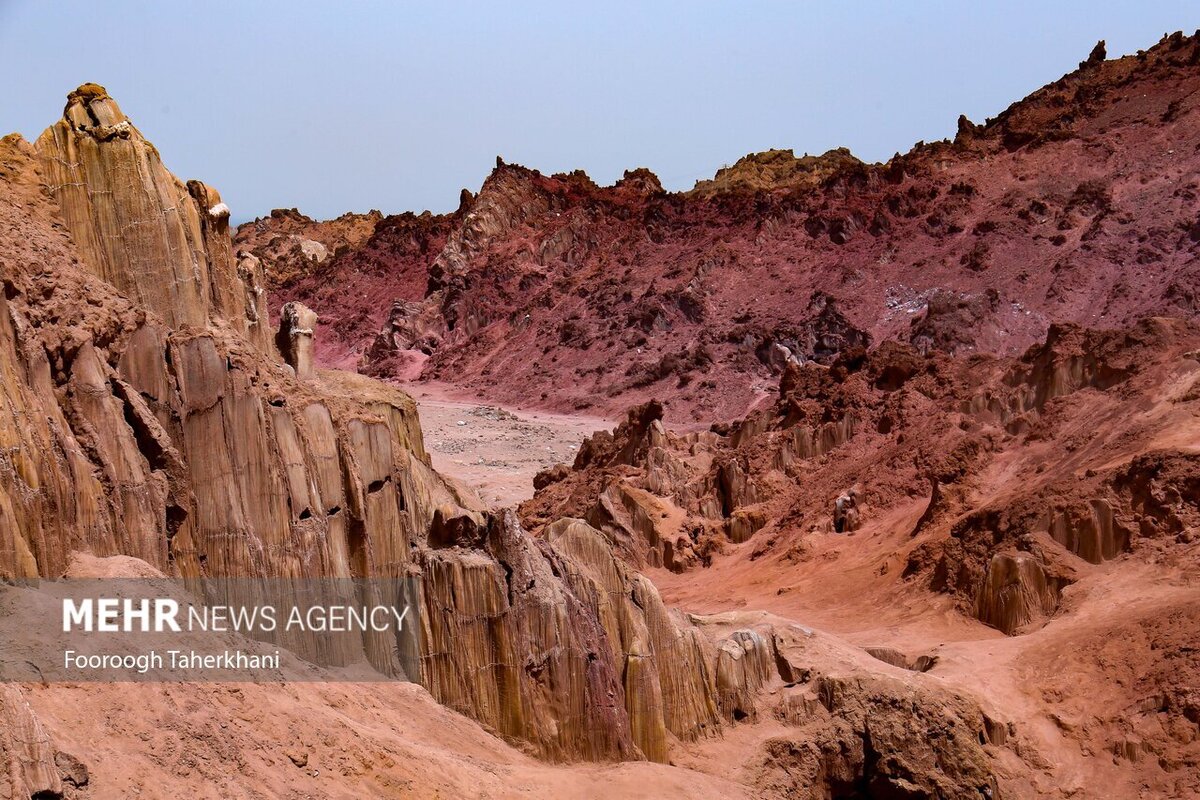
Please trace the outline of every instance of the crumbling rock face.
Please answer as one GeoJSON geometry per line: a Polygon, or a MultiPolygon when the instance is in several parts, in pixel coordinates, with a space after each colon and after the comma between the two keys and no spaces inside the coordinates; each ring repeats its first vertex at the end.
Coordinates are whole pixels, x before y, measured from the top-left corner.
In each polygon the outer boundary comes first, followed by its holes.
{"type": "Polygon", "coordinates": [[[774,643],[770,635],[765,636],[757,630],[736,630],[720,647],[717,654],[716,671],[716,683],[721,709],[730,721],[757,717],[756,695],[777,676],[774,643]]]}
{"type": "MultiPolygon", "coordinates": [[[[930,578],[933,588],[958,594],[980,620],[1010,634],[1046,620],[1058,610],[1062,588],[1076,581],[1089,564],[1101,564],[1135,550],[1138,540],[1178,536],[1181,543],[1192,541],[1186,532],[1194,515],[1188,493],[1193,457],[1180,453],[1149,453],[1095,478],[1091,488],[1073,479],[1069,484],[1029,493],[1004,508],[983,509],[966,514],[952,526],[950,538],[931,548],[940,554],[930,578]],[[1160,470],[1172,475],[1167,480],[1155,479],[1160,470]],[[1153,484],[1162,487],[1155,502],[1153,484]]],[[[908,571],[920,573],[931,549],[919,546],[910,558],[908,571]]],[[[930,504],[942,503],[939,486],[930,504]]]]}
{"type": "Polygon", "coordinates": [[[292,367],[298,380],[306,380],[312,378],[315,373],[313,353],[315,328],[318,320],[316,313],[299,303],[288,303],[281,309],[279,330],[276,336],[276,344],[285,362],[292,367]]]}
{"type": "Polygon", "coordinates": [[[1115,473],[1111,481],[1114,491],[1127,499],[1132,521],[1141,535],[1148,538],[1172,536],[1184,541],[1193,541],[1200,526],[1200,458],[1196,454],[1158,451],[1140,455],[1115,473]]]}
{"type": "Polygon", "coordinates": [[[1030,623],[1043,621],[1054,613],[1057,608],[1061,593],[1061,579],[1047,576],[1044,568],[1034,555],[1026,553],[997,553],[989,561],[975,600],[975,614],[981,621],[1010,635],[1030,623]]]}
{"type": "MultiPolygon", "coordinates": [[[[1122,341],[1123,336],[1091,331],[1074,326],[1052,326],[1044,343],[1030,349],[1010,374],[1008,381],[1014,385],[1024,384],[1028,389],[1022,403],[1024,410],[1043,408],[1048,401],[1087,387],[1107,389],[1127,379],[1138,368],[1137,349],[1131,335],[1122,341]]],[[[1153,321],[1143,322],[1142,341],[1152,337],[1153,321]]]]}
{"type": "Polygon", "coordinates": [[[646,458],[651,447],[662,447],[666,435],[661,422],[664,409],[661,403],[652,400],[646,403],[628,410],[625,420],[612,432],[600,431],[585,439],[576,456],[573,467],[579,469],[594,464],[601,466],[634,465],[646,458]]]}
{"type": "MultiPolygon", "coordinates": [[[[1044,623],[1058,608],[1063,588],[1076,580],[1078,568],[1065,548],[1045,534],[1035,535],[1039,521],[1033,503],[1000,509],[985,509],[966,515],[952,526],[950,538],[932,548],[940,555],[930,577],[931,589],[953,593],[959,598],[961,607],[983,622],[1011,635],[1032,624],[1044,623]]],[[[922,571],[926,548],[918,548],[910,558],[908,568],[910,574],[922,571]]]]}
{"type": "MultiPolygon", "coordinates": [[[[416,576],[426,625],[410,653],[372,635],[322,658],[345,665],[365,658],[380,672],[419,679],[438,699],[551,759],[667,759],[669,737],[692,740],[719,725],[712,647],[665,608],[651,584],[614,561],[602,536],[583,525],[555,546],[528,536],[513,517],[489,519],[478,501],[445,483],[429,466],[411,398],[357,375],[312,370],[313,313],[296,304],[283,311],[282,359],[224,316],[220,293],[199,292],[198,283],[167,283],[178,290],[131,302],[100,276],[126,263],[137,268],[152,256],[96,250],[81,260],[74,254],[98,206],[81,207],[70,236],[55,227],[57,184],[44,189],[41,163],[27,144],[9,137],[0,148],[4,189],[24,202],[0,206],[6,228],[4,290],[0,298],[0,368],[4,376],[0,425],[0,577],[63,575],[73,551],[133,556],[168,575],[294,578],[416,576]],[[603,617],[602,604],[624,610],[603,617]]],[[[67,107],[76,128],[57,126],[52,135],[86,150],[126,140],[131,149],[88,155],[98,186],[109,186],[130,157],[157,175],[157,155],[116,117],[115,105],[96,89],[67,107]],[[84,116],[117,129],[97,130],[84,116]]],[[[214,212],[190,250],[164,249],[153,253],[157,265],[183,274],[233,275],[233,252],[216,244],[224,215],[214,212]]],[[[127,220],[158,195],[136,182],[105,201],[104,214],[127,220]]],[[[62,790],[50,759],[29,755],[24,784],[30,792],[62,790]]],[[[195,182],[182,202],[216,200],[215,192],[195,182]]],[[[285,644],[302,655],[317,645],[302,636],[285,644]]],[[[5,747],[44,749],[33,734],[5,747]]],[[[102,196],[84,188],[62,202],[102,196]]],[[[179,187],[163,169],[160,186],[179,187]]]]}
{"type": "Polygon", "coordinates": [[[1049,526],[1050,536],[1071,552],[1093,564],[1112,559],[1129,549],[1129,534],[1115,518],[1112,506],[1106,499],[1094,499],[1080,507],[1052,511],[1049,526]]]}
{"type": "MultiPolygon", "coordinates": [[[[1191,526],[1181,520],[1195,517],[1185,493],[1192,470],[1191,456],[1177,453],[1144,454],[1104,475],[1096,475],[1090,486],[1073,479],[1067,484],[1030,492],[1003,508],[985,508],[965,514],[954,523],[948,539],[931,546],[919,546],[909,558],[910,575],[924,571],[931,553],[938,553],[930,578],[932,588],[957,594],[979,620],[1010,634],[1044,621],[1058,610],[1062,588],[1076,581],[1088,566],[1113,560],[1135,550],[1138,540],[1177,536],[1185,543],[1192,537],[1182,533],[1191,526]],[[1159,483],[1162,506],[1152,500],[1153,475],[1165,466],[1173,477],[1159,483]]],[[[916,533],[920,532],[933,517],[962,502],[945,499],[942,486],[935,484],[934,495],[916,533]]]]}
{"type": "Polygon", "coordinates": [[[620,676],[597,622],[553,575],[550,564],[510,517],[498,522],[488,535],[488,550],[462,553],[442,550],[431,554],[424,568],[423,638],[427,645],[421,669],[431,692],[441,703],[476,717],[503,736],[530,740],[548,757],[632,758],[639,756],[622,696],[620,676]],[[578,724],[563,724],[569,719],[579,720],[578,724]]]}
{"type": "MultiPolygon", "coordinates": [[[[777,375],[791,359],[831,362],[845,349],[899,339],[924,352],[1019,354],[1060,323],[1123,328],[1150,314],[1195,317],[1200,293],[1195,205],[1197,153],[1170,143],[1194,141],[1199,136],[1197,38],[1180,33],[1137,55],[1086,64],[979,125],[961,119],[955,140],[920,144],[882,164],[863,164],[844,150],[798,158],[784,149],[749,155],[687,193],[662,193],[646,172],[602,188],[580,173],[549,175],[502,162],[453,214],[388,217],[370,239],[307,269],[313,273],[296,282],[291,255],[280,255],[281,298],[304,302],[337,328],[325,363],[354,363],[371,374],[434,378],[486,394],[495,401],[617,414],[652,397],[666,402],[673,421],[732,421],[761,396],[752,387],[777,375]]],[[[247,238],[304,236],[290,219],[271,218],[247,226],[247,238]]],[[[269,245],[254,250],[274,273],[269,245]]]]}
{"type": "MultiPolygon", "coordinates": [[[[746,543],[783,514],[778,506],[796,493],[798,484],[819,468],[822,460],[852,442],[862,429],[890,435],[892,423],[876,399],[889,398],[911,383],[904,395],[927,399],[938,379],[933,360],[921,356],[909,347],[892,343],[870,354],[858,349],[827,365],[791,363],[785,370],[774,406],[730,425],[715,425],[708,431],[675,434],[661,425],[662,405],[653,402],[629,409],[626,420],[611,432],[599,432],[585,440],[571,469],[561,465],[537,477],[535,498],[522,506],[522,517],[535,531],[562,515],[583,517],[605,534],[633,565],[664,566],[678,573],[709,562],[725,543],[746,543]]],[[[827,500],[831,509],[854,479],[837,487],[827,500]]],[[[856,506],[854,528],[862,520],[862,508],[856,506]]],[[[836,523],[826,515],[829,531],[836,523]]]]}
{"type": "Polygon", "coordinates": [[[772,796],[812,798],[853,797],[957,798],[969,800],[1001,796],[991,754],[1000,743],[988,732],[995,728],[975,703],[955,694],[922,674],[897,670],[887,674],[871,670],[867,654],[854,654],[826,637],[793,625],[775,624],[770,629],[779,672],[786,684],[774,695],[772,713],[788,730],[763,741],[758,758],[758,785],[772,796]]]}
{"type": "Polygon", "coordinates": [[[0,798],[7,800],[24,800],[28,798],[49,799],[63,797],[63,782],[60,776],[54,747],[37,716],[32,711],[18,686],[5,684],[0,686],[0,763],[5,768],[0,774],[0,798]]]}
{"type": "Polygon", "coordinates": [[[728,635],[700,629],[664,605],[652,583],[618,559],[602,533],[578,519],[562,519],[549,526],[539,541],[525,535],[514,515],[509,512],[493,522],[478,547],[434,551],[424,563],[424,639],[430,644],[423,657],[423,672],[436,699],[476,717],[504,736],[531,741],[547,757],[638,758],[666,761],[672,739],[690,741],[716,732],[722,724],[756,717],[759,694],[777,679],[771,634],[739,629],[728,635]]]}
{"type": "Polygon", "coordinates": [[[233,264],[228,224],[229,210],[214,190],[195,181],[186,186],[168,172],[155,151],[101,86],[87,83],[69,95],[63,118],[49,129],[35,143],[49,189],[85,266],[143,307],[161,317],[170,327],[208,325],[211,319],[221,319],[252,340],[264,345],[267,335],[266,326],[246,313],[246,290],[233,264]]]}
{"type": "Polygon", "coordinates": [[[109,251],[135,241],[94,230],[95,218],[135,221],[169,189],[181,188],[101,89],[85,87],[68,102],[66,118],[41,139],[42,166],[52,177],[58,167],[44,167],[50,145],[79,149],[81,186],[43,190],[38,161],[18,142],[5,140],[6,187],[31,199],[22,218],[10,222],[26,236],[6,243],[8,261],[0,353],[6,365],[10,439],[4,513],[12,519],[0,566],[5,574],[59,575],[71,550],[132,554],[161,569],[192,575],[289,575],[318,563],[322,574],[352,575],[351,532],[360,527],[370,534],[380,568],[399,561],[406,533],[428,521],[431,499],[449,492],[430,478],[411,399],[376,385],[322,385],[304,391],[250,330],[229,326],[226,277],[235,272],[221,208],[200,224],[197,202],[220,201],[214,191],[196,182],[165,215],[163,239],[147,238],[144,252],[109,251]],[[176,292],[143,299],[149,310],[132,304],[89,274],[124,269],[112,282],[176,292]],[[213,278],[208,284],[153,280],[152,274],[127,274],[150,262],[183,274],[213,278]],[[101,191],[138,163],[154,182],[125,181],[113,192],[101,191]],[[70,241],[53,229],[55,198],[66,205],[70,241]],[[35,249],[63,266],[51,274],[30,256],[35,249]],[[86,271],[70,268],[76,248],[83,251],[86,271]],[[189,238],[189,218],[204,235],[189,238]],[[194,247],[175,248],[176,233],[194,247]]]}
{"type": "Polygon", "coordinates": [[[986,324],[998,327],[995,318],[1000,309],[1000,295],[995,289],[990,288],[978,294],[963,295],[943,290],[936,290],[928,297],[923,314],[913,322],[908,335],[909,341],[923,354],[937,349],[951,354],[976,349],[976,339],[986,324]]]}
{"type": "Polygon", "coordinates": [[[602,535],[579,520],[563,519],[551,526],[545,534],[553,549],[568,559],[566,581],[586,604],[595,608],[618,664],[624,663],[625,687],[631,722],[647,743],[646,753],[665,753],[664,731],[686,741],[714,732],[718,726],[719,704],[713,679],[713,650],[707,639],[663,603],[651,581],[633,572],[614,554],[602,535]]]}
{"type": "Polygon", "coordinates": [[[630,564],[683,571],[703,562],[718,540],[747,541],[766,521],[754,507],[758,500],[755,484],[742,461],[730,452],[726,438],[707,431],[678,436],[667,431],[661,424],[662,406],[654,401],[628,410],[627,419],[611,432],[601,430],[584,441],[571,468],[561,464],[534,479],[545,495],[523,508],[524,517],[538,526],[559,516],[581,516],[602,532],[630,564]]]}

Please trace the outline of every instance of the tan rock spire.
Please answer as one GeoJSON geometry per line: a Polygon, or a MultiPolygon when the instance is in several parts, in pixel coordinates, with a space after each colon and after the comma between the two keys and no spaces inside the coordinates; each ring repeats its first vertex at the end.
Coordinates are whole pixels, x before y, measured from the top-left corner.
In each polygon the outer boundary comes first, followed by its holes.
{"type": "Polygon", "coordinates": [[[102,86],[88,83],[70,93],[62,119],[46,130],[35,143],[50,191],[87,268],[148,309],[160,315],[172,328],[187,325],[200,327],[221,319],[265,346],[269,334],[259,322],[262,310],[249,307],[257,293],[239,278],[231,246],[228,225],[229,210],[215,190],[197,181],[183,184],[165,168],[156,149],[141,135],[102,86]]]}

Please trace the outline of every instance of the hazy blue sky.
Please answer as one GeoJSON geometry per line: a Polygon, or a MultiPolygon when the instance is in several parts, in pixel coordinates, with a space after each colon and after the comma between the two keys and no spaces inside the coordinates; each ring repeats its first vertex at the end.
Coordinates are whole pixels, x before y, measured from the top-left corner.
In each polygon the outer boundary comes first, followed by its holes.
{"type": "Polygon", "coordinates": [[[31,138],[59,116],[67,92],[85,80],[104,84],[181,178],[200,178],[219,188],[239,220],[289,206],[323,218],[349,210],[449,210],[456,206],[460,187],[478,188],[497,156],[549,172],[583,168],[600,183],[612,183],[627,167],[648,166],[672,189],[683,188],[748,152],[779,146],[816,153],[843,144],[865,159],[884,159],[916,142],[951,136],[960,112],[978,121],[1077,66],[1098,39],[1106,38],[1110,57],[1150,47],[1164,32],[1200,28],[1200,3],[1190,0],[1148,2],[602,2],[586,8],[565,3],[262,2],[165,2],[0,0],[0,131],[16,130],[31,138]]]}

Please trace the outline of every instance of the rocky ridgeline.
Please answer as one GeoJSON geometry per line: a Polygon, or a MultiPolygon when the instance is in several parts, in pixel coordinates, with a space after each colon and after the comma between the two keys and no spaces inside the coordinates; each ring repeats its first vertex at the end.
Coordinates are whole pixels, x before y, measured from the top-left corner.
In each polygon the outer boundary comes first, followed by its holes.
{"type": "Polygon", "coordinates": [[[1151,314],[1194,318],[1200,310],[1197,153],[1185,144],[1200,138],[1200,40],[1174,33],[1143,53],[1111,60],[1098,56],[980,125],[961,119],[953,139],[921,144],[883,164],[864,164],[845,151],[798,157],[784,149],[749,155],[689,192],[667,193],[648,170],[633,170],[612,186],[599,186],[581,172],[551,175],[500,161],[476,194],[464,190],[459,209],[447,215],[407,214],[381,219],[365,240],[338,221],[302,224],[333,256],[297,270],[297,259],[277,250],[299,225],[286,211],[245,225],[237,233],[238,246],[261,257],[273,292],[317,309],[329,326],[328,358],[372,375],[436,378],[486,394],[491,401],[613,414],[652,398],[668,401],[669,419],[705,422],[740,418],[792,360],[830,364],[841,351],[894,339],[949,353],[989,352],[1013,356],[1042,339],[1055,322],[1121,328],[1151,314]]]}
{"type": "MultiPolygon", "coordinates": [[[[831,365],[788,364],[772,407],[701,432],[675,433],[663,424],[661,403],[633,407],[619,426],[586,439],[572,465],[560,464],[536,476],[537,493],[519,509],[527,527],[550,540],[561,515],[588,520],[629,564],[701,574],[672,584],[705,607],[704,585],[732,603],[751,593],[750,604],[804,590],[800,608],[853,607],[866,615],[896,603],[912,618],[940,606],[1013,636],[1037,639],[1050,658],[1074,645],[1059,642],[1087,597],[1123,575],[1153,575],[1165,585],[1192,585],[1200,517],[1200,456],[1196,451],[1200,405],[1200,327],[1192,320],[1149,318],[1127,329],[1102,331],[1062,324],[1020,357],[955,357],[894,342],[840,354],[831,365]],[[865,599],[850,597],[837,584],[855,580],[865,599]]],[[[1196,761],[1194,669],[1182,665],[1191,649],[1189,637],[1162,632],[1196,617],[1194,589],[1176,604],[1156,609],[1140,622],[1128,622],[1118,589],[1101,611],[1114,627],[1152,629],[1155,642],[1147,648],[1127,638],[1105,657],[1156,679],[1117,678],[1121,699],[1096,708],[1094,724],[1063,728],[1087,753],[1110,748],[1124,764],[1141,764],[1143,778],[1182,792],[1196,761]]],[[[811,741],[771,743],[766,750],[782,760],[779,779],[804,774],[836,782],[836,771],[816,758],[811,741]],[[802,768],[787,758],[812,759],[802,768]]],[[[870,655],[904,670],[936,672],[937,656],[868,647],[870,655]]],[[[1076,688],[1057,687],[1074,708],[1090,708],[1076,688]]],[[[986,727],[999,741],[1020,728],[992,721],[986,727]]],[[[1098,675],[1093,679],[1109,691],[1113,681],[1098,675]]],[[[1029,756],[1028,742],[1015,747],[1029,756]]]]}
{"type": "MultiPolygon", "coordinates": [[[[347,664],[365,658],[380,671],[416,679],[438,700],[549,759],[668,759],[672,742],[708,736],[726,725],[772,712],[763,690],[812,685],[820,697],[788,712],[795,722],[847,740],[848,755],[803,762],[844,782],[938,786],[943,796],[973,797],[992,782],[979,709],[962,705],[960,765],[917,779],[860,748],[864,709],[908,695],[908,687],[869,679],[871,657],[848,667],[824,643],[789,657],[782,650],[778,623],[714,624],[666,608],[652,583],[629,566],[604,533],[582,519],[557,518],[532,537],[512,512],[493,514],[430,468],[413,401],[395,388],[354,375],[319,369],[313,363],[315,314],[297,303],[284,307],[276,336],[269,335],[257,258],[236,259],[227,234],[228,211],[213,188],[178,181],[102,88],[89,83],[70,95],[63,119],[31,145],[14,135],[0,141],[3,293],[0,297],[0,578],[62,576],[73,553],[132,556],[169,575],[280,578],[417,576],[422,625],[415,653],[369,637],[330,657],[347,664]]],[[[78,760],[55,749],[15,687],[4,689],[0,743],[13,796],[58,797],[87,775],[78,760]]],[[[717,516],[748,501],[744,476],[732,467],[720,469],[717,516]]],[[[629,438],[633,451],[614,455],[597,439],[586,457],[633,463],[645,455],[643,431],[629,438]]],[[[962,702],[931,686],[928,703],[962,702]]],[[[948,724],[934,711],[909,726],[948,724]]],[[[641,422],[650,436],[665,437],[656,419],[641,422]]],[[[314,642],[289,642],[303,654],[314,642]]]]}
{"type": "Polygon", "coordinates": [[[1191,487],[1200,471],[1200,460],[1184,446],[1155,449],[1162,437],[1193,428],[1199,327],[1182,320],[1151,319],[1128,331],[1095,331],[1055,325],[1044,342],[1017,359],[956,359],[897,343],[844,353],[829,368],[815,363],[787,366],[774,407],[708,431],[676,434],[663,427],[663,405],[653,402],[633,408],[614,432],[599,432],[584,442],[572,466],[559,465],[536,476],[537,495],[520,508],[526,524],[536,531],[563,515],[583,518],[605,534],[629,563],[681,572],[709,565],[715,556],[753,538],[755,557],[798,558],[783,542],[798,530],[820,537],[853,530],[924,491],[928,503],[904,548],[907,578],[956,597],[962,610],[1011,635],[1054,616],[1064,589],[1092,567],[1139,549],[1152,553],[1159,542],[1190,543],[1200,510],[1191,487]],[[1014,454],[1025,459],[1032,474],[1016,494],[981,505],[974,495],[988,466],[1014,454]],[[1126,421],[1159,401],[1164,381],[1175,387],[1163,410],[1136,428],[1126,421]],[[851,523],[839,527],[839,508],[847,502],[855,507],[851,523]],[[1089,416],[1112,423],[1088,429],[1089,416]]]}

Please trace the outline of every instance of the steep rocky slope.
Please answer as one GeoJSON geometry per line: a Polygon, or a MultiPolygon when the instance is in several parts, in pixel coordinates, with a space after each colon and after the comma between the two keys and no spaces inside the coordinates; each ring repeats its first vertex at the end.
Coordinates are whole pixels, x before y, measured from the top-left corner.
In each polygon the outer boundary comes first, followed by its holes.
{"type": "MultiPolygon", "coordinates": [[[[369,688],[354,696],[310,685],[252,689],[242,712],[221,704],[205,719],[223,729],[280,704],[285,718],[314,724],[329,759],[343,740],[361,766],[346,763],[333,783],[316,768],[272,788],[256,770],[274,775],[277,757],[247,757],[242,733],[230,744],[200,727],[196,710],[226,689],[39,685],[25,663],[0,663],[7,681],[0,702],[5,797],[117,796],[144,787],[106,761],[120,753],[172,775],[164,791],[219,780],[228,792],[285,796],[302,791],[350,796],[416,775],[439,788],[416,790],[431,797],[477,771],[476,760],[448,783],[439,777],[459,752],[508,764],[521,759],[490,735],[549,761],[666,762],[730,730],[769,723],[821,743],[817,750],[773,755],[793,778],[748,776],[745,785],[811,795],[869,791],[974,798],[1028,782],[977,701],[935,679],[894,671],[862,649],[779,618],[756,615],[693,616],[674,610],[602,531],[574,516],[545,521],[533,537],[513,511],[493,512],[430,468],[412,400],[393,387],[359,376],[314,367],[313,312],[295,302],[282,307],[278,331],[269,331],[258,258],[233,255],[224,203],[210,186],[177,180],[104,89],[88,83],[70,95],[63,117],[32,145],[14,135],[0,140],[0,371],[0,579],[148,576],[236,576],[254,580],[329,577],[411,577],[389,601],[419,606],[421,626],[408,638],[391,641],[369,633],[330,649],[303,635],[276,643],[331,667],[367,663],[382,675],[411,678],[421,689],[369,688]],[[406,752],[400,765],[344,728],[389,712],[463,730],[468,741],[439,740],[434,759],[421,759],[389,732],[386,753],[406,752]],[[174,720],[174,746],[201,753],[197,758],[147,760],[145,747],[161,719],[174,720]],[[100,732],[97,722],[139,696],[138,710],[100,732]]],[[[642,771],[663,786],[687,786],[716,795],[727,783],[712,768],[688,772],[642,771]]],[[[528,775],[550,787],[573,773],[528,767],[528,775]]],[[[275,727],[267,734],[274,747],[295,749],[275,727]]],[[[37,595],[37,584],[18,583],[13,592],[37,595]]],[[[594,786],[598,780],[582,770],[575,785],[594,786]]],[[[614,769],[617,781],[639,773],[614,769]]]]}
{"type": "Polygon", "coordinates": [[[1197,786],[1196,670],[1189,659],[1200,600],[1196,584],[1200,526],[1200,327],[1190,321],[1152,317],[1126,330],[1102,331],[1060,325],[1020,357],[952,357],[896,343],[839,355],[832,365],[789,365],[774,405],[733,424],[681,435],[664,428],[660,403],[638,405],[612,433],[601,431],[585,442],[574,461],[538,475],[538,493],[520,509],[528,528],[551,537],[550,521],[566,515],[585,519],[605,535],[624,559],[647,570],[669,600],[697,613],[757,607],[844,633],[880,660],[969,687],[1022,747],[1040,752],[1047,785],[1064,788],[1077,765],[1113,756],[1104,780],[1124,788],[1113,796],[1188,796],[1197,786]],[[984,626],[1008,635],[1012,644],[996,645],[984,626]]]}
{"type": "Polygon", "coordinates": [[[64,576],[408,577],[395,601],[419,606],[421,627],[402,642],[365,635],[329,652],[303,636],[279,644],[331,667],[364,664],[414,684],[49,686],[0,657],[0,798],[155,796],[576,795],[979,798],[1188,796],[1200,791],[1200,718],[1193,636],[1200,618],[1200,335],[1196,315],[1195,171],[1200,40],[1175,35],[1145,54],[1107,62],[1100,48],[1075,72],[980,127],[961,120],[956,142],[922,146],[886,165],[862,165],[843,151],[797,159],[783,150],[746,158],[688,194],[668,195],[644,169],[602,189],[580,174],[550,177],[503,163],[454,215],[348,216],[324,224],[284,211],[230,234],[227,208],[214,188],[176,179],[103,88],[87,83],[69,96],[63,117],[32,144],[12,135],[0,143],[0,580],[26,600],[41,590],[16,579],[64,576]],[[516,510],[494,510],[431,467],[413,400],[390,384],[320,366],[357,363],[382,376],[437,376],[525,403],[610,410],[635,399],[622,424],[583,441],[575,460],[538,474],[536,495],[516,510]],[[670,426],[674,416],[714,415],[709,428],[670,426]],[[286,306],[267,308],[268,273],[286,306]]]}
{"type": "MultiPolygon", "coordinates": [[[[223,211],[209,188],[185,191],[101,87],[89,85],[70,95],[64,118],[31,147],[13,136],[3,141],[11,229],[28,234],[6,246],[3,354],[5,374],[3,516],[0,574],[9,577],[60,576],[73,551],[132,556],[173,575],[268,577],[420,576],[424,628],[417,642],[395,644],[366,634],[357,650],[334,655],[343,664],[363,656],[384,674],[407,675],[428,687],[435,698],[554,758],[667,758],[659,673],[679,667],[665,657],[634,683],[622,685],[628,648],[649,647],[648,633],[607,631],[583,598],[594,590],[585,576],[572,583],[551,571],[559,558],[530,539],[513,519],[487,516],[476,499],[455,491],[428,466],[412,401],[394,389],[355,376],[311,369],[311,311],[285,307],[279,337],[286,364],[263,334],[266,318],[245,304],[259,296],[253,270],[235,270],[223,211]],[[538,670],[519,665],[546,652],[538,670]],[[64,168],[80,181],[59,183],[64,168]],[[128,285],[140,304],[117,292],[128,285]]],[[[702,711],[678,721],[681,737],[715,722],[716,706],[696,649],[691,689],[702,711]]],[[[677,627],[659,604],[655,636],[675,636],[677,627]]],[[[655,597],[651,587],[632,617],[639,620],[655,597]]],[[[288,642],[305,654],[315,643],[288,642]]],[[[612,589],[632,591],[631,576],[612,589]]]]}
{"type": "Polygon", "coordinates": [[[599,187],[581,173],[549,176],[500,161],[476,196],[467,192],[454,215],[385,218],[368,240],[295,280],[290,267],[271,268],[269,254],[254,249],[270,219],[243,228],[238,239],[264,259],[274,293],[313,305],[331,331],[323,358],[381,376],[438,378],[501,402],[612,414],[652,396],[672,400],[668,413],[677,421],[737,418],[754,402],[765,402],[789,359],[830,362],[842,349],[896,338],[924,351],[1020,353],[1058,321],[1105,327],[1127,325],[1148,314],[1195,316],[1200,282],[1196,207],[1200,128],[1200,40],[1175,33],[1144,53],[1106,61],[1102,45],[1074,71],[980,125],[961,118],[954,141],[921,144],[883,164],[864,165],[843,151],[796,158],[786,150],[748,156],[687,194],[664,193],[652,173],[636,169],[612,187],[599,187]]]}

